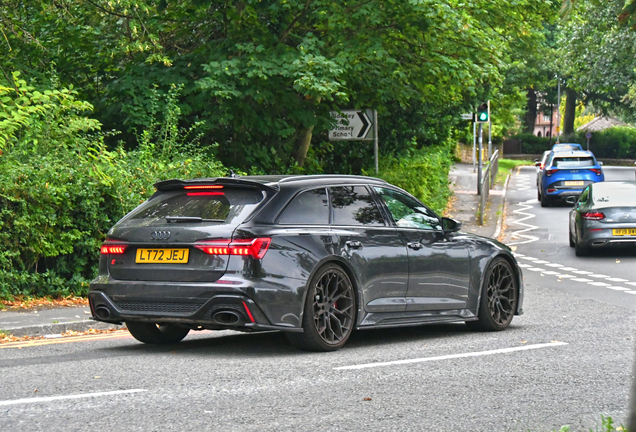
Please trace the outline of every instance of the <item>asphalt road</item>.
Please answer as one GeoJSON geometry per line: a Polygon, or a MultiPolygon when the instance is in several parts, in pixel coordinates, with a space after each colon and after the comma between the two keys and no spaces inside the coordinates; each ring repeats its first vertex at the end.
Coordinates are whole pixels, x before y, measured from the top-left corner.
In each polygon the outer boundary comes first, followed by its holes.
{"type": "MultiPolygon", "coordinates": [[[[167,347],[146,346],[123,334],[43,341],[37,346],[0,345],[0,431],[68,431],[83,430],[152,431],[221,430],[228,431],[297,430],[432,431],[551,431],[570,423],[574,432],[599,426],[601,413],[625,422],[632,374],[635,296],[626,282],[636,282],[636,254],[609,254],[577,259],[567,243],[567,207],[542,209],[536,200],[536,191],[524,178],[529,176],[534,187],[534,170],[522,169],[509,185],[506,241],[514,243],[524,270],[526,286],[525,315],[515,318],[511,327],[500,333],[471,333],[462,325],[454,325],[357,332],[343,350],[333,353],[303,353],[289,346],[281,333],[243,334],[220,332],[189,335],[182,343],[167,347]],[[535,241],[518,236],[512,239],[512,232],[528,228],[513,223],[528,216],[515,213],[518,209],[535,216],[524,221],[539,227],[524,233],[540,238],[535,241]],[[575,275],[592,282],[608,280],[563,270],[564,267],[625,280],[601,286],[573,280],[575,275]]],[[[608,178],[615,170],[607,168],[608,178]]]]}

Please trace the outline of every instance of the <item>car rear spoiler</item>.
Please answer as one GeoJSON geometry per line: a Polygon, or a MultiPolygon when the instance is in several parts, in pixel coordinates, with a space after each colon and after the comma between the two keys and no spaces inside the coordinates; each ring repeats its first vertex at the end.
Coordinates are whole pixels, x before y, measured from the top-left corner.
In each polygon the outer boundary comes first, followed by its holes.
{"type": "Polygon", "coordinates": [[[172,179],[156,182],[153,186],[159,191],[164,191],[182,189],[186,186],[208,185],[217,184],[215,185],[234,186],[256,188],[260,190],[278,191],[280,189],[278,186],[240,178],[224,177],[216,178],[202,178],[187,180],[172,179]]]}

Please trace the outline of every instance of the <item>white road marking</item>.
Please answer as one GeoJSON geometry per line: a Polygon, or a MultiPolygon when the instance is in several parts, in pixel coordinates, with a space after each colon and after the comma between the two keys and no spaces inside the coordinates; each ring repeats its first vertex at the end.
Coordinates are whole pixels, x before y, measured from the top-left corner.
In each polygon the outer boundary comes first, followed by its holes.
{"type": "Polygon", "coordinates": [[[544,271],[543,274],[550,275],[559,275],[559,273],[555,271],[544,271]]]}
{"type": "Polygon", "coordinates": [[[557,268],[564,267],[563,265],[554,263],[550,263],[552,264],[547,264],[548,267],[552,267],[557,268]]]}
{"type": "Polygon", "coordinates": [[[531,257],[525,256],[521,259],[532,261],[535,262],[533,261],[538,261],[538,258],[531,257]]]}
{"type": "Polygon", "coordinates": [[[548,261],[538,260],[533,262],[535,263],[533,264],[546,264],[550,263],[548,261]]]}
{"type": "Polygon", "coordinates": [[[559,269],[562,271],[577,271],[577,269],[576,268],[568,267],[564,267],[559,269]]]}
{"type": "Polygon", "coordinates": [[[574,276],[567,274],[561,274],[557,277],[562,278],[574,278],[574,276]]]}
{"type": "Polygon", "coordinates": [[[592,274],[588,275],[591,277],[598,278],[608,278],[611,276],[606,275],[592,274]]]}
{"type": "Polygon", "coordinates": [[[619,278],[607,278],[608,281],[615,282],[627,282],[627,280],[619,278]]]}
{"type": "Polygon", "coordinates": [[[606,288],[613,290],[620,291],[630,291],[630,289],[629,288],[614,286],[607,286],[606,288]]]}
{"type": "Polygon", "coordinates": [[[528,267],[527,270],[536,272],[541,271],[545,271],[544,269],[540,268],[532,267],[528,267]]]}
{"type": "Polygon", "coordinates": [[[509,222],[512,224],[519,225],[527,228],[516,231],[511,234],[511,240],[520,239],[527,239],[524,241],[511,242],[507,245],[515,245],[524,244],[537,241],[540,238],[527,234],[531,231],[539,227],[529,224],[522,222],[536,217],[536,215],[529,213],[523,212],[533,207],[527,203],[532,203],[536,204],[536,200],[529,200],[524,203],[519,203],[515,205],[522,207],[519,209],[514,211],[514,213],[525,216],[520,219],[509,222]]]}
{"type": "Polygon", "coordinates": [[[143,389],[133,389],[129,390],[119,390],[115,391],[91,393],[71,395],[62,396],[40,397],[27,398],[11,400],[0,401],[0,406],[4,406],[21,404],[36,403],[42,403],[63,400],[86,398],[95,397],[117,395],[144,392],[148,390],[143,389]]]}
{"type": "Polygon", "coordinates": [[[572,272],[578,274],[583,275],[589,275],[593,274],[593,272],[578,270],[576,271],[574,271],[572,272]]]}
{"type": "Polygon", "coordinates": [[[523,264],[519,263],[518,266],[522,268],[528,268],[532,266],[528,264],[523,264]]]}
{"type": "Polygon", "coordinates": [[[610,284],[602,282],[589,282],[588,284],[590,285],[597,286],[599,287],[610,286],[610,284]]]}
{"type": "Polygon", "coordinates": [[[625,284],[632,285],[632,286],[636,286],[636,282],[625,282],[625,284]]]}
{"type": "Polygon", "coordinates": [[[521,254],[515,252],[515,254],[514,252],[515,257],[525,257],[525,255],[521,254]]]}
{"type": "Polygon", "coordinates": [[[591,282],[591,280],[590,279],[580,278],[574,278],[571,280],[578,282],[591,282]]]}
{"type": "Polygon", "coordinates": [[[468,353],[455,354],[449,355],[392,361],[384,362],[370,363],[357,365],[337,367],[333,368],[335,370],[356,370],[360,369],[380,367],[396,365],[400,365],[426,362],[461,358],[487,356],[489,355],[509,353],[519,351],[531,350],[551,347],[568,345],[568,343],[562,342],[552,342],[541,344],[527,345],[515,347],[468,353]]]}
{"type": "Polygon", "coordinates": [[[631,294],[635,294],[636,296],[636,291],[625,291],[625,293],[631,294]]]}

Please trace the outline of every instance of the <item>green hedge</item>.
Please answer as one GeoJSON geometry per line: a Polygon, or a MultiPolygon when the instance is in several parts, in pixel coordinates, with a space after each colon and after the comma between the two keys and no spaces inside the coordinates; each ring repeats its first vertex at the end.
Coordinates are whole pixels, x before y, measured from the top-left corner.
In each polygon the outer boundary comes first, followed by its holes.
{"type": "Polygon", "coordinates": [[[227,176],[227,170],[202,150],[189,150],[192,146],[191,130],[182,130],[177,127],[178,111],[172,104],[173,114],[168,121],[159,122],[139,137],[139,150],[127,152],[122,147],[110,152],[105,146],[99,123],[83,115],[91,106],[75,99],[75,93],[70,90],[39,92],[16,77],[15,86],[0,86],[0,299],[12,299],[15,295],[38,296],[86,295],[89,281],[97,275],[99,247],[112,225],[154,192],[153,183],[159,179],[227,176]]]}
{"type": "MultiPolygon", "coordinates": [[[[416,150],[406,157],[402,158],[389,158],[381,160],[378,177],[407,191],[416,197],[440,215],[445,208],[451,195],[448,177],[453,160],[451,145],[444,144],[439,146],[427,147],[420,150],[416,150]]],[[[374,173],[365,172],[366,176],[374,173]]]]}
{"type": "MultiPolygon", "coordinates": [[[[622,159],[636,159],[636,128],[628,127],[613,127],[600,132],[594,132],[590,140],[590,150],[594,153],[597,158],[622,159]]],[[[521,150],[523,154],[540,154],[549,149],[555,143],[555,139],[540,137],[530,134],[517,134],[508,140],[521,141],[521,150]]],[[[565,143],[580,143],[585,150],[587,147],[586,131],[580,131],[572,134],[560,137],[560,142],[565,143]]]]}

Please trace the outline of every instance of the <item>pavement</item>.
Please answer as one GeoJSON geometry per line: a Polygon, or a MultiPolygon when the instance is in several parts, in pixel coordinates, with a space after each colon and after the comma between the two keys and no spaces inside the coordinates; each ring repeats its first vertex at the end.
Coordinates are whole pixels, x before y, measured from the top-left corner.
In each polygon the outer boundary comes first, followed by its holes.
{"type": "MultiPolygon", "coordinates": [[[[102,330],[116,328],[122,328],[122,326],[98,322],[91,319],[90,309],[88,304],[84,307],[64,307],[42,308],[15,311],[0,310],[0,332],[17,337],[28,336],[33,337],[42,336],[46,338],[62,337],[60,333],[65,333],[70,331],[79,332],[87,331],[91,329],[102,330]]],[[[462,231],[497,239],[501,233],[505,199],[505,190],[502,185],[498,185],[490,192],[489,203],[486,210],[483,225],[479,225],[476,218],[480,197],[477,193],[477,173],[473,169],[472,164],[456,164],[450,169],[449,178],[454,197],[447,215],[462,222],[462,231]]]]}

